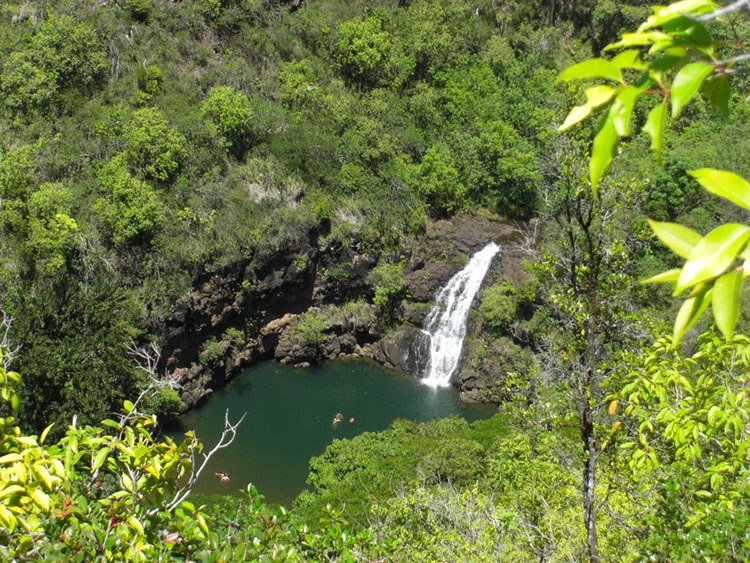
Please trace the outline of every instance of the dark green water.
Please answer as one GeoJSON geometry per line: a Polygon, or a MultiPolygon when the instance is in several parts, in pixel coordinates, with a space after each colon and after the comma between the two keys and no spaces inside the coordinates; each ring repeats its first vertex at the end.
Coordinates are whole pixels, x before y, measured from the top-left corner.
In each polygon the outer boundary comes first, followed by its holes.
{"type": "Polygon", "coordinates": [[[204,406],[182,417],[177,428],[169,433],[175,439],[191,428],[208,447],[214,443],[221,432],[225,410],[229,410],[231,421],[247,413],[234,444],[217,454],[199,482],[195,492],[211,494],[232,494],[252,482],[269,501],[288,504],[305,486],[309,458],[321,453],[334,438],[349,438],[363,432],[385,430],[394,419],[401,418],[422,422],[437,418],[459,415],[471,421],[490,416],[494,409],[460,403],[456,390],[448,388],[433,389],[420,384],[414,379],[390,372],[375,364],[358,360],[332,362],[322,367],[299,370],[273,362],[263,362],[243,372],[225,388],[214,393],[204,406]],[[215,473],[227,473],[231,478],[230,484],[221,484],[215,473]],[[334,430],[332,421],[337,412],[343,413],[344,419],[334,430]]]}

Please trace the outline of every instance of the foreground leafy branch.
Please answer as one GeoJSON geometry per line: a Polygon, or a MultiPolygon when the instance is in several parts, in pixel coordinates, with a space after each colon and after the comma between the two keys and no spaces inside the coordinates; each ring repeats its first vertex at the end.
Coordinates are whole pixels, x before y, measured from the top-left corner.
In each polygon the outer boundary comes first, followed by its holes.
{"type": "MultiPolygon", "coordinates": [[[[573,108],[559,129],[565,131],[596,113],[603,114],[592,144],[589,173],[593,193],[597,197],[601,179],[614,158],[619,141],[634,134],[633,113],[638,101],[656,96],[660,102],[651,108],[641,129],[651,137],[651,149],[660,155],[669,108],[673,119],[699,94],[705,97],[713,107],[727,115],[731,93],[729,78],[748,57],[744,55],[724,57],[726,46],[713,39],[705,24],[747,6],[747,2],[737,2],[722,8],[708,0],[684,0],[665,7],[654,6],[652,15],[633,33],[624,33],[619,41],[607,46],[604,51],[618,51],[612,59],[596,58],[587,60],[566,69],[557,78],[561,81],[601,79],[605,82],[585,89],[586,103],[573,108]]],[[[673,339],[675,345],[710,305],[716,324],[727,339],[731,339],[739,316],[739,297],[743,278],[750,274],[750,254],[747,249],[750,238],[750,226],[734,223],[722,225],[703,236],[679,224],[650,221],[651,226],[659,239],[686,262],[682,268],[664,272],[645,281],[674,283],[674,296],[690,291],[675,320],[673,339]]],[[[704,168],[690,172],[704,189],[746,209],[750,209],[750,184],[740,177],[727,171],[704,168]]]]}
{"type": "MultiPolygon", "coordinates": [[[[0,393],[3,409],[11,415],[0,419],[0,554],[4,560],[32,560],[64,554],[70,560],[114,560],[147,561],[173,556],[184,557],[205,545],[211,536],[205,512],[186,500],[211,457],[231,444],[244,417],[233,424],[226,415],[224,430],[217,444],[206,453],[193,433],[188,432],[180,445],[168,437],[155,439],[156,417],[139,411],[140,402],[166,383],[151,372],[150,383],[135,402],[125,401],[123,413],[96,426],[79,426],[74,419],[59,443],[46,444],[49,426],[38,436],[24,435],[16,424],[15,415],[20,406],[17,391],[22,377],[0,364],[0,393]]],[[[155,357],[144,351],[137,351],[147,371],[156,365],[155,357]]]]}

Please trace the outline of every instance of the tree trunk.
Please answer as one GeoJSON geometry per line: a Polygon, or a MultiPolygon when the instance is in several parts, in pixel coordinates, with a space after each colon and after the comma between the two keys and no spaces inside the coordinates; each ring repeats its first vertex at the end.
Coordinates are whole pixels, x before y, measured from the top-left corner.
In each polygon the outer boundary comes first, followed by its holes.
{"type": "Polygon", "coordinates": [[[580,409],[581,436],[585,452],[583,475],[584,518],[587,535],[587,544],[589,560],[593,563],[600,562],[596,524],[597,517],[596,494],[596,466],[598,454],[596,442],[594,423],[595,411],[594,400],[598,393],[597,352],[597,343],[599,327],[598,320],[598,297],[600,258],[601,254],[599,244],[593,242],[593,237],[589,237],[589,254],[592,258],[590,274],[587,281],[588,315],[586,326],[586,342],[584,362],[585,366],[584,386],[581,390],[580,409]]]}
{"type": "Polygon", "coordinates": [[[600,562],[596,527],[597,513],[595,490],[596,484],[596,465],[597,451],[594,433],[593,413],[587,404],[582,407],[581,418],[581,437],[585,447],[585,457],[583,471],[583,486],[584,520],[587,536],[587,545],[588,555],[591,562],[600,562]]]}

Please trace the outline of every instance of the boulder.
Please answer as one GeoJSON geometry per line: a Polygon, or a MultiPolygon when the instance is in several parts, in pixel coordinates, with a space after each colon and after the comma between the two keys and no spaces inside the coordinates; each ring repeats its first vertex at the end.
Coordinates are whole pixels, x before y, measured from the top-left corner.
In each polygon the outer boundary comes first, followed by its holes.
{"type": "Polygon", "coordinates": [[[418,377],[424,373],[429,356],[429,337],[421,330],[413,325],[405,325],[390,333],[373,345],[370,349],[371,356],[377,361],[404,373],[418,377]]]}

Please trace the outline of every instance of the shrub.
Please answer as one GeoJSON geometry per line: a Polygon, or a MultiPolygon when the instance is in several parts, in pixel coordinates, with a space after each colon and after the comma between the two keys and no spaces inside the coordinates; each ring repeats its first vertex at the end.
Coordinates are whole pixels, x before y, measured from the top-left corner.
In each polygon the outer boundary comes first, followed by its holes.
{"type": "Polygon", "coordinates": [[[316,345],[323,343],[326,338],[325,331],[328,325],[324,317],[318,311],[307,311],[299,316],[294,326],[290,328],[290,333],[296,336],[301,336],[307,344],[316,345]]]}
{"type": "Polygon", "coordinates": [[[73,197],[69,190],[59,184],[47,184],[42,185],[39,189],[30,196],[28,206],[29,217],[27,225],[28,233],[25,245],[27,250],[36,261],[37,271],[50,275],[55,274],[63,270],[67,263],[68,255],[74,243],[74,236],[78,229],[78,223],[69,215],[73,197]]]}
{"type": "Polygon", "coordinates": [[[514,286],[508,282],[505,281],[487,288],[483,293],[481,304],[479,308],[480,317],[483,325],[487,327],[497,334],[508,334],[515,319],[518,305],[518,299],[517,292],[514,286]]]}
{"type": "Polygon", "coordinates": [[[111,239],[115,245],[138,243],[147,243],[162,228],[165,208],[152,188],[145,182],[131,175],[125,168],[121,159],[116,157],[101,169],[98,180],[106,194],[95,205],[95,210],[108,230],[111,239]]]}
{"type": "Polygon", "coordinates": [[[199,354],[199,360],[201,364],[206,365],[214,363],[222,357],[224,350],[220,342],[215,337],[211,337],[202,344],[199,354]]]}
{"type": "Polygon", "coordinates": [[[211,89],[206,100],[201,106],[201,112],[211,123],[217,132],[223,139],[226,145],[237,157],[241,157],[251,144],[252,125],[254,114],[250,101],[244,93],[235,90],[229,86],[219,86],[211,89]]]}
{"type": "Polygon", "coordinates": [[[132,119],[125,124],[124,131],[124,136],[128,147],[125,153],[130,164],[143,175],[154,180],[167,181],[173,176],[187,155],[186,142],[184,136],[174,129],[158,109],[151,107],[140,109],[133,114],[132,119]]]}

